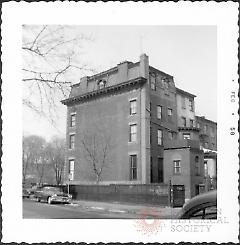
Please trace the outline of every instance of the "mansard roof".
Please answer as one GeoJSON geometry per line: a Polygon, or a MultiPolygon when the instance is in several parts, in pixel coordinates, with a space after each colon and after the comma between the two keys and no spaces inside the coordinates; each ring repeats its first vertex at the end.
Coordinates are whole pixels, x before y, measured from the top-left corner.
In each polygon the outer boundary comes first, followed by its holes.
{"type": "Polygon", "coordinates": [[[68,105],[76,103],[83,102],[89,99],[104,95],[111,93],[118,92],[116,91],[122,90],[125,88],[143,84],[144,83],[148,80],[147,79],[142,77],[137,77],[139,78],[135,78],[122,83],[107,87],[100,89],[95,90],[84,94],[72,97],[69,98],[61,101],[64,105],[68,105]]]}

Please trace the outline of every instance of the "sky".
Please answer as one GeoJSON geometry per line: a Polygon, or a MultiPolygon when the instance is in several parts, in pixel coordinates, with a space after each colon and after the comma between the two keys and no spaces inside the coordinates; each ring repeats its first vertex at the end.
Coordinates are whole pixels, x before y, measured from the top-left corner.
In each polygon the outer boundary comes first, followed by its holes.
{"type": "MultiPolygon", "coordinates": [[[[93,41],[87,43],[83,46],[84,51],[80,58],[91,67],[100,72],[115,66],[119,63],[125,60],[137,62],[142,53],[146,53],[149,57],[149,61],[150,65],[173,76],[177,87],[187,91],[196,95],[195,102],[196,115],[203,116],[213,121],[217,121],[217,30],[216,26],[155,26],[75,26],[73,30],[92,37],[93,41]]],[[[66,123],[66,107],[59,104],[59,110],[61,115],[58,120],[58,124],[55,128],[46,120],[38,116],[28,109],[23,107],[23,131],[25,135],[34,134],[42,136],[48,140],[55,135],[65,137],[66,123]]],[[[80,81],[80,77],[71,77],[73,83],[80,81]]],[[[92,73],[87,73],[84,75],[92,75],[92,73]]]]}

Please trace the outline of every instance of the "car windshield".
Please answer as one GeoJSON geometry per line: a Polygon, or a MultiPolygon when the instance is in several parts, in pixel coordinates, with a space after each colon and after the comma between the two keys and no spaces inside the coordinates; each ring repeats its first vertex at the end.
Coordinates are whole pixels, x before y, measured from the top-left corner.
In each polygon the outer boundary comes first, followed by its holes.
{"type": "Polygon", "coordinates": [[[55,187],[44,187],[43,190],[45,191],[58,192],[62,192],[61,188],[55,187]]]}

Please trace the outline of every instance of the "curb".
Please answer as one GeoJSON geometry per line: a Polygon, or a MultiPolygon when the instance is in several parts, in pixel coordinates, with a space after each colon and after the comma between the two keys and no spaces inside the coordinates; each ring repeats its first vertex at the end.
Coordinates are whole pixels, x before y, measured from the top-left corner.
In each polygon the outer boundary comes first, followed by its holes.
{"type": "MultiPolygon", "coordinates": [[[[131,210],[119,209],[109,208],[105,208],[97,206],[89,206],[76,203],[71,203],[73,204],[68,204],[66,205],[70,205],[74,207],[79,207],[84,209],[88,209],[89,211],[89,209],[97,211],[101,211],[113,213],[120,213],[124,214],[122,213],[136,214],[143,215],[141,211],[137,210],[131,210]]],[[[150,213],[148,216],[151,217],[159,218],[159,215],[156,214],[156,215],[150,213]]]]}

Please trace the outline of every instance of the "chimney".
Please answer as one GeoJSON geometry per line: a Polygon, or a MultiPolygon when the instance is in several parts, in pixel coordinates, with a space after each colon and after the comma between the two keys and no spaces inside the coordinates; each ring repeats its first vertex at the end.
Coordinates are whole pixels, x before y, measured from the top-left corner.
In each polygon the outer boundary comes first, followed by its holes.
{"type": "Polygon", "coordinates": [[[149,73],[149,59],[148,57],[145,53],[141,55],[140,58],[140,76],[145,78],[148,79],[149,73]]]}
{"type": "Polygon", "coordinates": [[[118,83],[120,83],[124,82],[128,80],[128,61],[124,61],[117,65],[118,69],[118,83]]]}
{"type": "Polygon", "coordinates": [[[87,91],[87,86],[88,76],[86,76],[81,78],[80,79],[80,87],[82,91],[87,91]]]}

